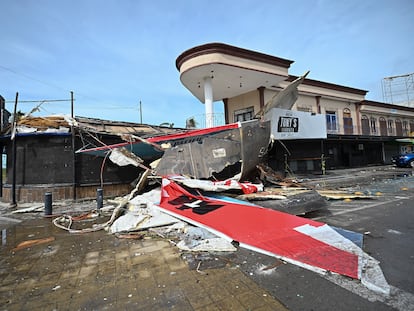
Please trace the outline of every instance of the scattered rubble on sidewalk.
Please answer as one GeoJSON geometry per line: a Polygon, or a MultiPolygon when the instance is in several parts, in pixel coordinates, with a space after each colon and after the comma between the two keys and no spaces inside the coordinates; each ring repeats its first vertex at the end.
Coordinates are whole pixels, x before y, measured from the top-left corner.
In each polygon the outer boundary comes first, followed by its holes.
{"type": "MultiPolygon", "coordinates": [[[[53,219],[55,225],[72,233],[85,233],[104,229],[119,238],[140,239],[145,235],[155,234],[167,239],[181,250],[190,262],[201,257],[210,262],[215,255],[235,252],[241,247],[256,251],[322,274],[333,273],[359,280],[371,290],[385,294],[389,293],[389,288],[377,261],[363,252],[361,246],[357,246],[342,232],[322,223],[263,206],[264,201],[285,202],[290,198],[309,195],[316,196],[326,204],[326,200],[317,191],[303,187],[298,184],[293,187],[268,188],[259,183],[241,182],[233,180],[217,181],[191,179],[183,176],[174,175],[162,178],[161,186],[148,191],[137,191],[138,187],[142,189],[146,178],[142,178],[134,191],[125,197],[110,201],[115,206],[111,209],[106,207],[105,212],[110,219],[91,227],[78,229],[72,228],[74,222],[82,221],[84,217],[78,217],[63,215],[53,219]],[[272,200],[260,201],[267,196],[272,200]],[[206,254],[200,257],[194,254],[206,254]]],[[[197,259],[197,271],[203,260],[197,259]]],[[[103,212],[97,212],[102,216],[103,212]]],[[[220,255],[224,258],[228,255],[220,255]]]]}

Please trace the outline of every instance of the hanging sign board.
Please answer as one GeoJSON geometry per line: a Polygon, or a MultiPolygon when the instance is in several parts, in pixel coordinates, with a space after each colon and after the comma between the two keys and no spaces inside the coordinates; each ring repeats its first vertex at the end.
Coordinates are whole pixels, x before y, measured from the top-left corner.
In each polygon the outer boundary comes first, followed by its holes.
{"type": "Polygon", "coordinates": [[[325,116],[320,114],[314,114],[306,112],[288,110],[277,108],[271,108],[265,115],[265,120],[271,120],[271,133],[275,139],[314,139],[327,138],[326,123],[325,116]]]}

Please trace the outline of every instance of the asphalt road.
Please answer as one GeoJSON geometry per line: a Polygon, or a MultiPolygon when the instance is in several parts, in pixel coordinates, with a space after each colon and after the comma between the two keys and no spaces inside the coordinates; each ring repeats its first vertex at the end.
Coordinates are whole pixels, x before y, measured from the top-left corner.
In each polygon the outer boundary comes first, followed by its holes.
{"type": "Polygon", "coordinates": [[[328,209],[309,216],[311,218],[338,227],[364,234],[363,250],[379,261],[385,277],[391,288],[391,293],[388,297],[368,290],[357,281],[337,276],[323,276],[290,264],[281,264],[274,258],[244,250],[239,251],[238,258],[242,270],[281,301],[290,310],[373,310],[377,311],[386,310],[414,310],[414,223],[414,176],[382,181],[376,181],[364,186],[358,186],[358,190],[377,195],[371,199],[344,201],[345,200],[329,201],[328,209]]]}

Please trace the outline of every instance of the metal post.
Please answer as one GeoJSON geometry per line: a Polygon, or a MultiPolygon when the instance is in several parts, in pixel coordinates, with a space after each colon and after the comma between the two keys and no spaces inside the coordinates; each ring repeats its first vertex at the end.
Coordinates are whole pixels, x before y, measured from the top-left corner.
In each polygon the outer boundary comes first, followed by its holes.
{"type": "Polygon", "coordinates": [[[44,212],[45,216],[49,216],[52,215],[52,193],[50,192],[46,192],[44,196],[44,212]]]}
{"type": "MultiPolygon", "coordinates": [[[[73,201],[76,201],[77,197],[76,192],[76,161],[75,142],[75,128],[72,124],[71,127],[71,135],[72,157],[72,183],[73,201]]],[[[72,90],[71,92],[71,114],[72,120],[74,117],[74,94],[72,90]]]]}
{"type": "Polygon", "coordinates": [[[17,155],[16,154],[17,149],[16,145],[17,135],[17,110],[18,96],[18,92],[16,92],[16,93],[13,118],[12,137],[12,187],[11,192],[12,198],[11,203],[12,207],[17,205],[16,196],[16,159],[17,155]]]}
{"type": "Polygon", "coordinates": [[[74,94],[72,90],[71,93],[71,118],[74,118],[74,94]]]}
{"type": "Polygon", "coordinates": [[[143,120],[142,119],[142,104],[140,100],[139,104],[140,114],[140,123],[141,125],[143,120]]]}
{"type": "Polygon", "coordinates": [[[97,191],[97,209],[101,209],[103,206],[103,190],[102,188],[98,188],[97,191]]]}

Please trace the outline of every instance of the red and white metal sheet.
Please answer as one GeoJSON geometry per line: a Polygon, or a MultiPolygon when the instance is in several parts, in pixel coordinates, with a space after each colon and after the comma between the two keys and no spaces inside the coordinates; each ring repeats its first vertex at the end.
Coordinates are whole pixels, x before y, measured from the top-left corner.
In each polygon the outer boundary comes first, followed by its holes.
{"type": "Polygon", "coordinates": [[[217,234],[240,243],[240,246],[248,248],[286,260],[296,264],[300,263],[304,268],[312,268],[320,272],[330,271],[357,279],[360,279],[359,259],[358,255],[341,249],[305,234],[296,229],[306,225],[316,228],[323,226],[322,223],[281,212],[255,206],[209,198],[199,194],[192,194],[175,182],[165,178],[162,185],[160,207],[166,212],[195,225],[204,227],[217,234]]]}

